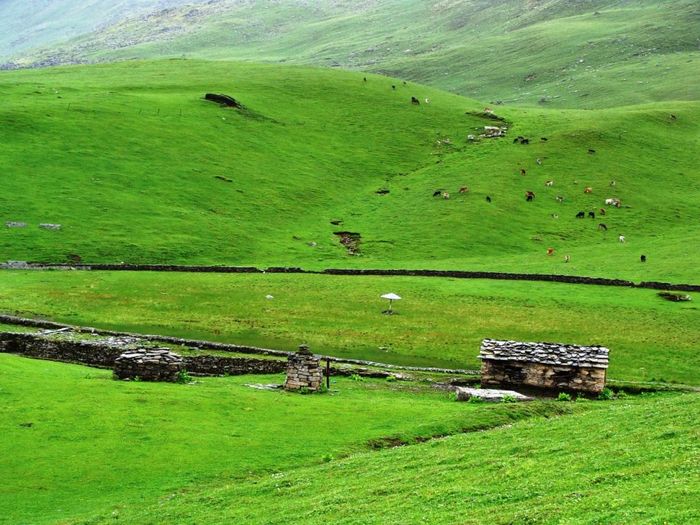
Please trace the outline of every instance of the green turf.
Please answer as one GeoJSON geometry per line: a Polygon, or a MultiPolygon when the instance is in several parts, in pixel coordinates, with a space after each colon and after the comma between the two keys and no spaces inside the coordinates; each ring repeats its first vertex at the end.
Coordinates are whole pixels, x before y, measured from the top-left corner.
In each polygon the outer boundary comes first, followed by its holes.
{"type": "MultiPolygon", "coordinates": [[[[605,524],[686,525],[700,523],[700,452],[697,420],[700,415],[700,397],[692,394],[613,402],[600,409],[548,420],[531,420],[480,433],[463,435],[423,444],[375,453],[367,453],[324,465],[290,470],[267,476],[176,494],[146,508],[135,506],[118,511],[119,523],[155,524],[160,523],[228,523],[380,525],[419,524],[508,525],[543,524],[580,525],[605,524]]],[[[114,516],[105,511],[98,519],[78,523],[114,523],[114,516]]]]}
{"type": "MultiPolygon", "coordinates": [[[[486,2],[475,0],[428,2],[421,0],[387,0],[361,3],[326,0],[312,3],[288,0],[267,5],[230,0],[164,10],[151,17],[135,16],[57,46],[28,51],[16,61],[22,64],[167,57],[189,57],[284,62],[350,68],[389,74],[451,90],[486,101],[501,100],[508,104],[593,108],[666,100],[697,100],[699,77],[697,40],[700,36],[698,3],[691,0],[601,0],[573,2],[567,0],[486,2]]],[[[101,15],[99,9],[91,9],[87,17],[101,15]]]]}
{"type": "Polygon", "coordinates": [[[618,380],[645,381],[668,381],[699,385],[697,344],[700,339],[700,317],[695,303],[672,303],[659,298],[654,290],[648,290],[546,283],[445,279],[295,275],[240,275],[107,272],[0,272],[0,311],[82,325],[121,330],[199,338],[291,350],[306,341],[316,353],[409,365],[479,368],[477,357],[481,340],[488,337],[532,341],[551,341],[582,344],[600,343],[611,348],[609,377],[618,380]],[[396,292],[404,298],[397,305],[398,316],[381,315],[387,303],[378,296],[388,292],[396,292]]]}
{"type": "Polygon", "coordinates": [[[0,198],[2,220],[27,222],[27,228],[0,230],[0,260],[66,261],[79,255],[84,262],[213,263],[298,266],[427,267],[565,273],[650,280],[699,281],[700,232],[693,226],[700,188],[695,154],[699,137],[700,107],[697,103],[663,103],[597,111],[502,109],[511,127],[508,138],[468,144],[465,136],[494,121],[466,113],[483,109],[479,103],[415,84],[391,89],[390,79],[329,70],[176,60],[0,73],[0,92],[4,98],[0,119],[6,134],[0,149],[5,190],[0,198]],[[206,91],[223,91],[240,99],[249,109],[241,114],[200,100],[206,91]],[[609,208],[604,218],[575,220],[577,211],[599,210],[607,197],[621,197],[623,208],[609,208]],[[350,256],[335,234],[338,230],[361,233],[360,256],[350,256]],[[515,135],[531,137],[531,146],[512,144],[515,135]],[[39,223],[60,223],[61,231],[41,230],[39,223]],[[439,189],[451,192],[451,200],[431,197],[439,189]],[[415,107],[409,102],[412,95],[432,102],[415,107]],[[535,202],[525,203],[525,190],[536,192],[535,202]],[[608,225],[608,233],[597,230],[600,221],[608,225]],[[469,194],[457,193],[462,185],[472,188],[469,194]],[[617,242],[618,234],[626,235],[627,244],[617,242]],[[648,255],[647,265],[639,262],[640,254],[648,255]]]}
{"type": "Polygon", "coordinates": [[[139,506],[155,504],[157,499],[206,485],[237,482],[301,465],[312,465],[370,449],[369,441],[389,437],[410,440],[421,437],[490,428],[527,417],[567,412],[572,409],[556,402],[489,406],[454,402],[448,394],[427,384],[368,380],[334,379],[330,393],[310,395],[254,390],[245,383],[281,383],[284,376],[248,376],[220,379],[203,379],[188,385],[112,381],[111,372],[0,354],[0,466],[4,478],[0,490],[0,523],[17,524],[65,523],[73,518],[139,506]]]}

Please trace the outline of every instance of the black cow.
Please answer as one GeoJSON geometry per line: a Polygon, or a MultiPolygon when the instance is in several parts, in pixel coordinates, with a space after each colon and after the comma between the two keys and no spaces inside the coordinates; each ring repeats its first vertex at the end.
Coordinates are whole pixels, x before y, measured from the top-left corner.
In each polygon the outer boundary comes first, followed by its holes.
{"type": "Polygon", "coordinates": [[[594,219],[596,218],[595,212],[593,211],[589,211],[588,213],[588,217],[594,219]]]}
{"type": "Polygon", "coordinates": [[[585,218],[585,212],[583,211],[579,211],[576,216],[577,219],[581,219],[585,218]]]}
{"type": "Polygon", "coordinates": [[[490,202],[491,204],[492,200],[490,196],[486,196],[486,200],[489,204],[490,202]]]}
{"type": "Polygon", "coordinates": [[[411,99],[411,103],[414,105],[420,105],[420,102],[416,97],[412,96],[411,99]]]}
{"type": "Polygon", "coordinates": [[[442,190],[437,190],[433,193],[433,197],[436,197],[441,195],[442,194],[442,190]]]}
{"type": "Polygon", "coordinates": [[[607,224],[601,223],[598,225],[598,229],[600,230],[607,231],[608,229],[606,225],[607,224]]]}
{"type": "Polygon", "coordinates": [[[643,263],[645,263],[647,259],[646,255],[641,255],[640,257],[640,261],[643,263]]]}
{"type": "Polygon", "coordinates": [[[594,149],[588,149],[588,153],[591,154],[595,154],[596,152],[596,150],[594,149]]]}

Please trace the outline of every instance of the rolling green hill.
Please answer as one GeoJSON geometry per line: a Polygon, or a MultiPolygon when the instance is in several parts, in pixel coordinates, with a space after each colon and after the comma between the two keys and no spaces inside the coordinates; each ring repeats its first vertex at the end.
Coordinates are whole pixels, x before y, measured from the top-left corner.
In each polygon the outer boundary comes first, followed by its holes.
{"type": "Polygon", "coordinates": [[[697,280],[699,233],[694,226],[700,185],[695,155],[700,137],[700,106],[696,103],[665,103],[596,111],[498,108],[498,112],[510,128],[505,139],[466,140],[494,123],[476,102],[422,86],[371,76],[330,70],[214,62],[171,60],[0,73],[0,119],[5,135],[0,151],[5,190],[0,197],[3,222],[24,222],[27,227],[0,230],[0,260],[7,260],[115,262],[391,267],[426,267],[569,273],[645,279],[697,280]],[[227,109],[201,99],[209,91],[229,93],[246,105],[244,110],[227,109]],[[359,255],[350,255],[337,232],[360,234],[359,255]],[[578,211],[599,211],[607,207],[606,217],[574,219],[578,211]],[[609,196],[622,199],[621,209],[603,205],[609,196]],[[513,144],[517,135],[530,137],[530,145],[513,144]],[[450,192],[450,200],[432,196],[438,189],[450,192]],[[45,224],[62,224],[59,231],[40,229],[45,224]],[[534,202],[524,201],[528,189],[536,193],[534,202]],[[642,252],[650,259],[645,266],[638,262],[642,252]],[[424,102],[418,106],[409,103],[412,95],[424,102]],[[470,193],[457,193],[465,185],[470,193]]]}
{"type": "Polygon", "coordinates": [[[147,16],[120,18],[116,23],[66,42],[17,56],[15,62],[22,65],[68,63],[138,58],[181,57],[254,60],[341,67],[387,74],[425,83],[485,101],[500,100],[507,104],[591,108],[654,102],[661,100],[698,100],[700,80],[699,53],[700,11],[696,2],[689,0],[584,0],[490,1],[474,0],[460,1],[390,0],[363,2],[286,0],[267,4],[220,0],[158,11],[147,16]]]}

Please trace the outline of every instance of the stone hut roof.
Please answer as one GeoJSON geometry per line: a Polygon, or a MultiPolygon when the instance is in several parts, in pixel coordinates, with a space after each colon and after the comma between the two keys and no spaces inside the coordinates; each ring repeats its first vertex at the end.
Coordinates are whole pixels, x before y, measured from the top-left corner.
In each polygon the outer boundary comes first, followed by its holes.
{"type": "Polygon", "coordinates": [[[600,346],[583,346],[557,343],[504,341],[489,339],[485,339],[482,343],[479,359],[486,360],[528,362],[564,366],[597,368],[608,369],[608,348],[600,346]]]}

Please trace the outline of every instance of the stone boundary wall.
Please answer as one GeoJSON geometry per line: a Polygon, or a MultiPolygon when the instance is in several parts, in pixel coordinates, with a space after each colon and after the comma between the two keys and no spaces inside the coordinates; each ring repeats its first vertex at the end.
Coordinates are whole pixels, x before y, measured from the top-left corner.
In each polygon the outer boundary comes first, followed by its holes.
{"type": "MultiPolygon", "coordinates": [[[[185,346],[192,348],[228,352],[286,357],[293,353],[288,351],[205,341],[149,334],[144,334],[97,329],[92,327],[82,327],[49,321],[32,319],[0,314],[0,323],[53,330],[67,328],[79,333],[123,337],[133,337],[148,341],[168,343],[185,346]]],[[[372,361],[348,358],[343,358],[321,355],[322,359],[341,364],[347,364],[366,367],[373,367],[400,370],[465,375],[473,375],[478,374],[479,370],[441,368],[435,367],[422,367],[390,364],[372,361]]]]}
{"type": "Polygon", "coordinates": [[[524,274],[500,272],[405,269],[341,269],[307,270],[297,267],[272,267],[264,269],[253,267],[220,266],[169,265],[111,264],[96,264],[6,263],[0,265],[0,269],[27,270],[72,270],[95,271],[143,271],[166,272],[217,273],[275,273],[363,276],[409,276],[472,279],[513,280],[519,281],[552,282],[606,286],[641,288],[663,290],[700,292],[700,285],[690,284],[677,284],[653,281],[635,283],[628,280],[554,274],[524,274]]]}
{"type": "MultiPolygon", "coordinates": [[[[56,339],[36,334],[0,332],[0,352],[16,354],[39,359],[81,364],[99,368],[113,369],[116,358],[128,350],[123,347],[100,342],[64,340],[56,339]]],[[[201,356],[182,356],[186,370],[193,375],[209,376],[283,373],[286,369],[286,360],[276,360],[203,355],[201,356]]]]}

